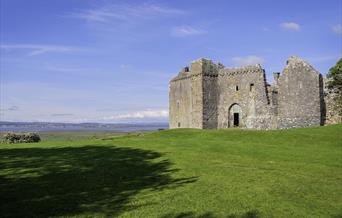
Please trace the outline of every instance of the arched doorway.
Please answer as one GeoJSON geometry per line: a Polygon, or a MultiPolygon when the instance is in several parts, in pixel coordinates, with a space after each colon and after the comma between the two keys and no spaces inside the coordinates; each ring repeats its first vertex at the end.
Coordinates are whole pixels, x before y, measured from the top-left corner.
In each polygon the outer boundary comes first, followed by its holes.
{"type": "Polygon", "coordinates": [[[228,115],[228,119],[229,127],[240,127],[242,123],[241,124],[242,112],[240,105],[239,105],[235,103],[234,104],[230,106],[229,112],[228,115]]]}

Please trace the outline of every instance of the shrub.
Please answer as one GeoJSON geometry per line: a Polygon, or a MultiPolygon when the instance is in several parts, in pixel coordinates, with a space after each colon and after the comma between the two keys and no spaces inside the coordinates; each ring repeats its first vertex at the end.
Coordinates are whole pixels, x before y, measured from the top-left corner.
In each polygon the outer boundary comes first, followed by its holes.
{"type": "Polygon", "coordinates": [[[22,142],[30,143],[34,142],[38,142],[42,140],[41,139],[40,136],[36,133],[31,133],[33,132],[24,134],[23,140],[25,140],[22,142]]]}
{"type": "Polygon", "coordinates": [[[31,133],[17,134],[19,133],[7,132],[9,133],[5,133],[3,137],[4,142],[7,143],[13,144],[14,143],[32,143],[41,141],[41,140],[40,136],[36,133],[31,133]]]}
{"type": "Polygon", "coordinates": [[[19,143],[21,136],[17,134],[10,132],[6,133],[3,136],[3,141],[6,143],[19,143]]]}

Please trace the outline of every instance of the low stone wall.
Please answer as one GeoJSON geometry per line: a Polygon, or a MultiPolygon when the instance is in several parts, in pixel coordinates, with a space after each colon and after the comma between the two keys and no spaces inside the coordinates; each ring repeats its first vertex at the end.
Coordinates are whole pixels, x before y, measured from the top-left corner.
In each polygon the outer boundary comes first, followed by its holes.
{"type": "Polygon", "coordinates": [[[319,126],[320,120],[321,122],[321,117],[319,116],[302,116],[298,117],[279,117],[278,120],[278,127],[279,129],[296,128],[302,127],[319,126]]]}
{"type": "Polygon", "coordinates": [[[274,117],[270,115],[265,115],[263,116],[257,116],[253,117],[251,116],[247,117],[246,122],[246,128],[255,129],[257,129],[262,130],[260,129],[266,130],[275,129],[276,127],[273,121],[274,117]]]}

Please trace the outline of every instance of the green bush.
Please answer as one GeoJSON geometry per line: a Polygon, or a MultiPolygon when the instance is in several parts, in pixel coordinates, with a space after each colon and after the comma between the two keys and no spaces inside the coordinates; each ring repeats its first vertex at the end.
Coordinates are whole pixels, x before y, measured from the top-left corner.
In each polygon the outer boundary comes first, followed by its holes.
{"type": "Polygon", "coordinates": [[[3,137],[3,141],[6,143],[12,144],[15,143],[32,143],[41,141],[41,140],[40,136],[36,133],[27,133],[21,134],[10,132],[6,133],[5,133],[3,137]]]}

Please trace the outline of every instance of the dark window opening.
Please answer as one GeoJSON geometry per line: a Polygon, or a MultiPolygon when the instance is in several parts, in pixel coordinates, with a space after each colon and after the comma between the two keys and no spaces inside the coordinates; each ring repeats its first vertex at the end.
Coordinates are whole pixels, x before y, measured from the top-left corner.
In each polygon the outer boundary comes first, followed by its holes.
{"type": "Polygon", "coordinates": [[[253,91],[254,89],[254,84],[252,82],[250,85],[250,91],[253,91]]]}
{"type": "Polygon", "coordinates": [[[233,121],[234,127],[238,127],[239,125],[239,113],[235,113],[233,114],[234,116],[234,120],[233,121]]]}
{"type": "Polygon", "coordinates": [[[239,91],[239,86],[236,86],[236,91],[239,91]]]}
{"type": "Polygon", "coordinates": [[[179,121],[178,123],[178,127],[182,126],[181,125],[179,121]]]}
{"type": "Polygon", "coordinates": [[[278,105],[278,92],[277,91],[273,91],[272,94],[272,101],[273,105],[278,105]]]}

